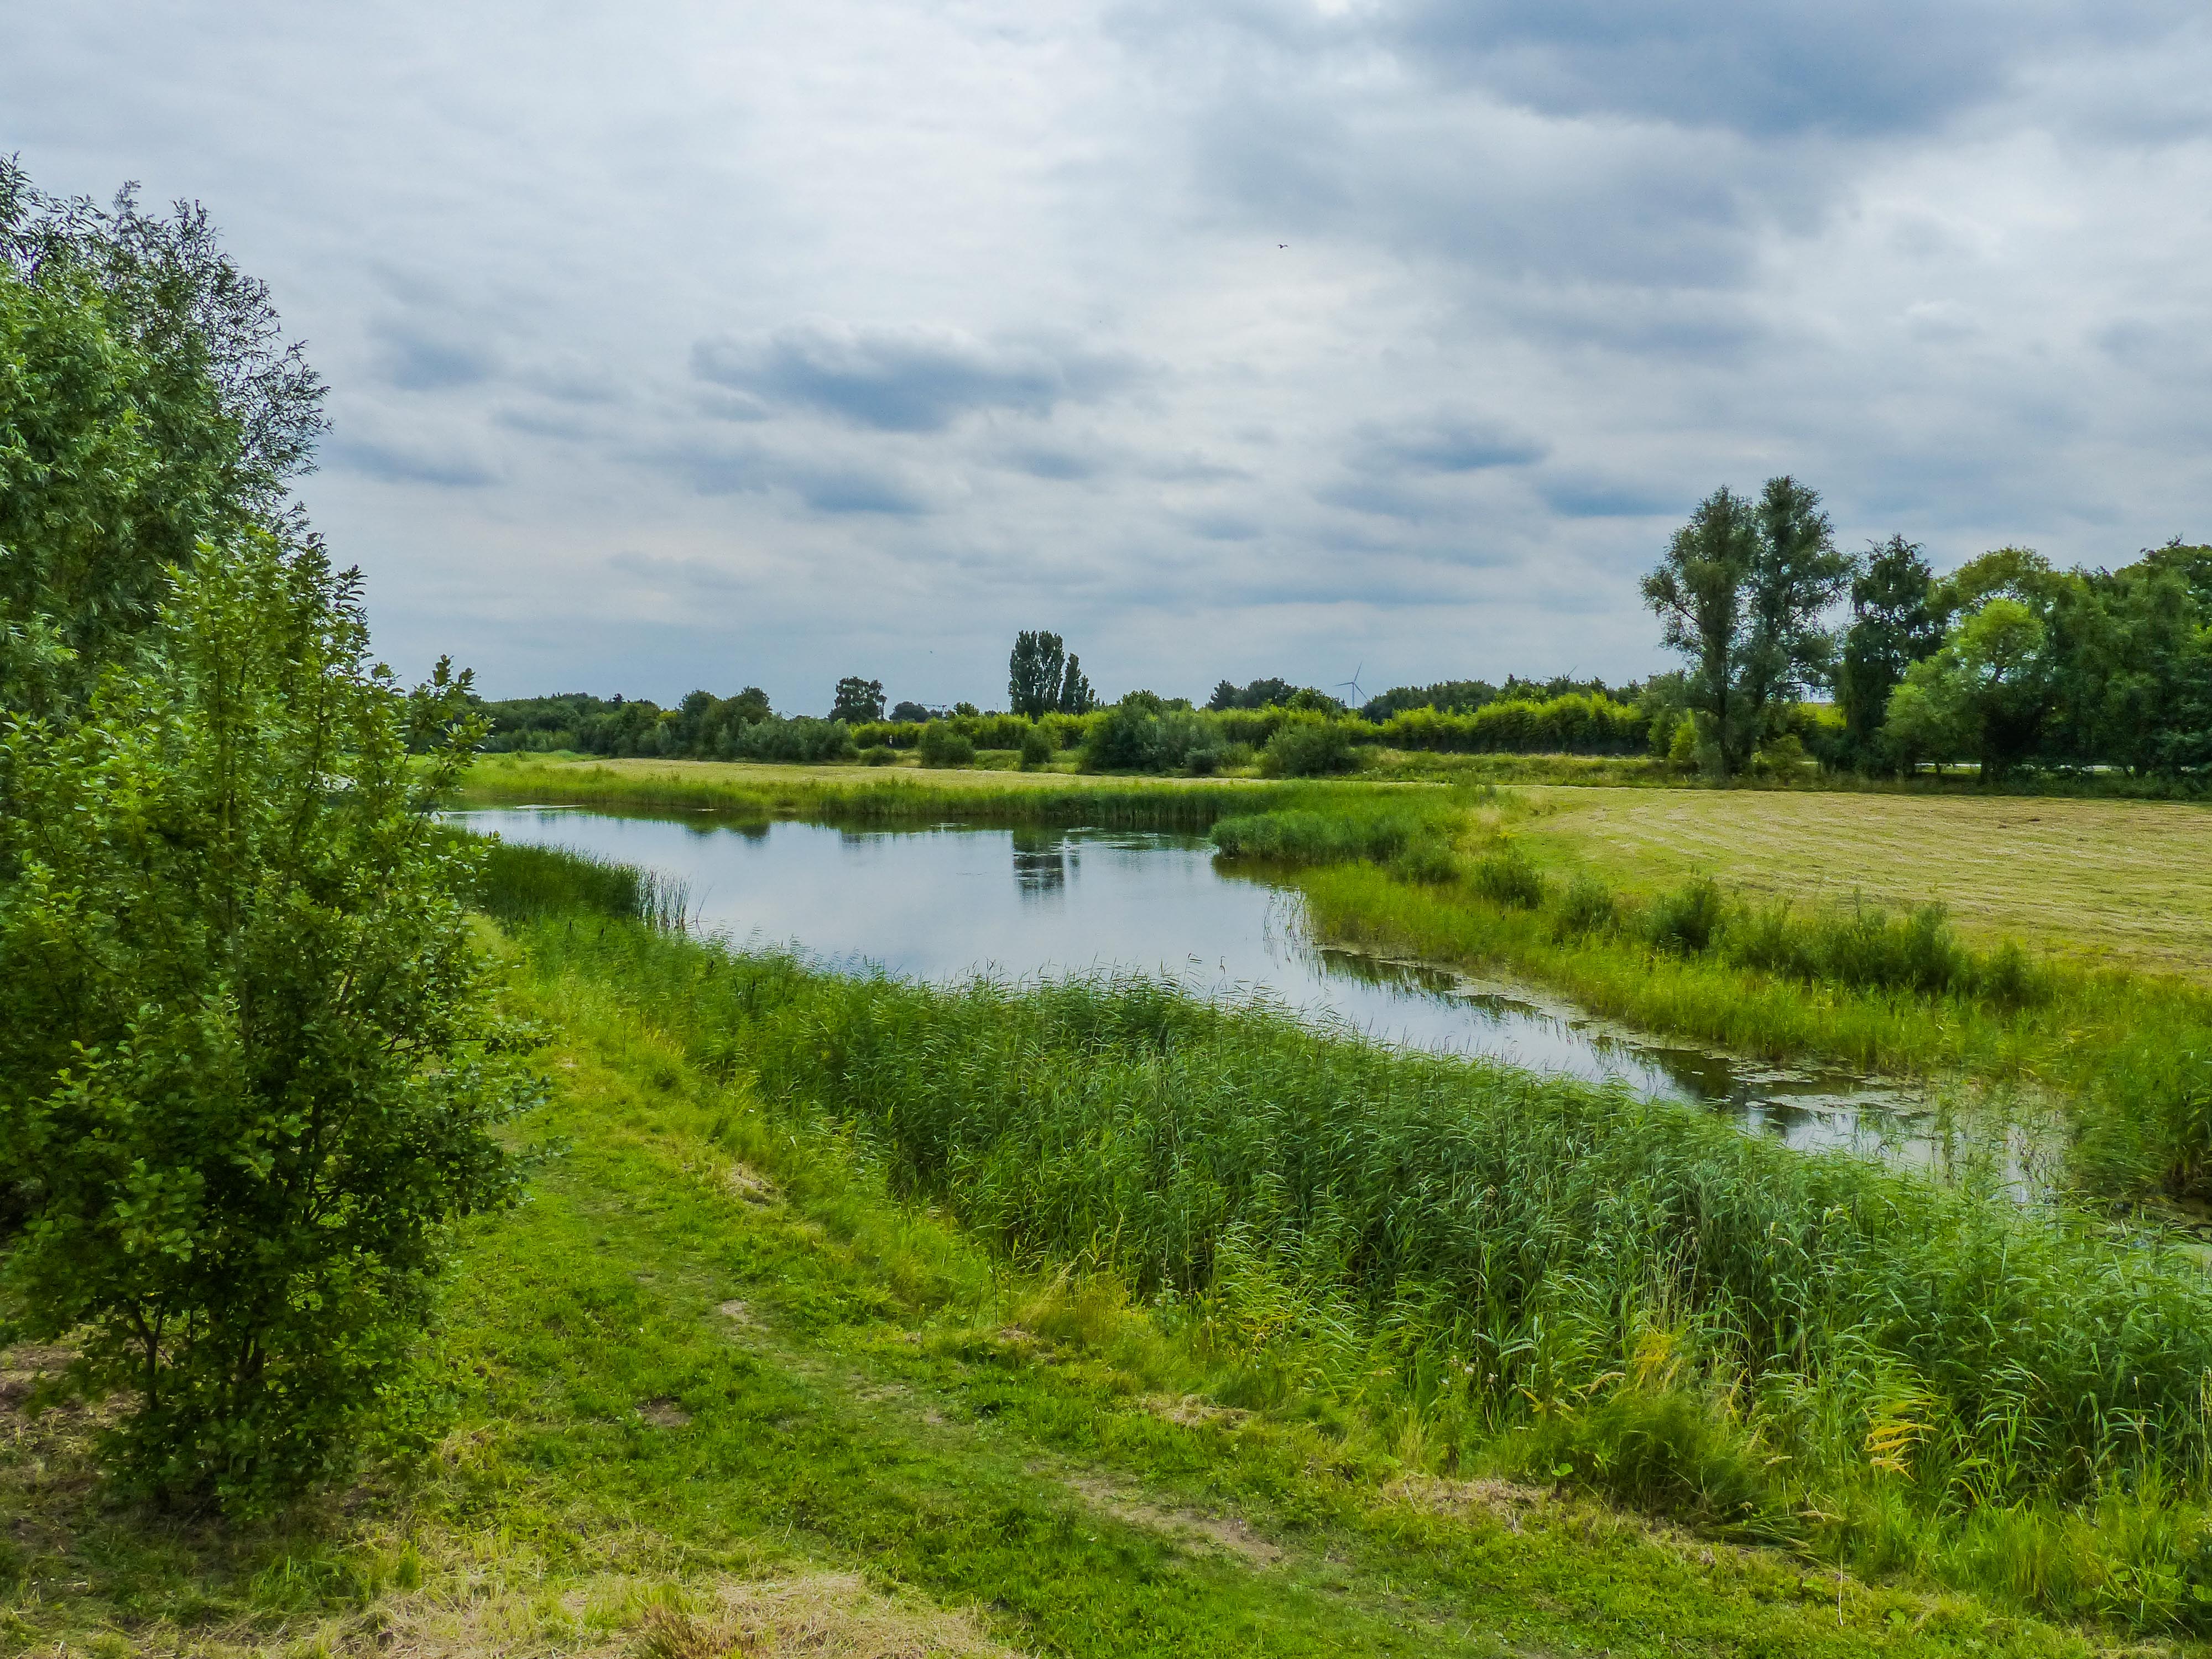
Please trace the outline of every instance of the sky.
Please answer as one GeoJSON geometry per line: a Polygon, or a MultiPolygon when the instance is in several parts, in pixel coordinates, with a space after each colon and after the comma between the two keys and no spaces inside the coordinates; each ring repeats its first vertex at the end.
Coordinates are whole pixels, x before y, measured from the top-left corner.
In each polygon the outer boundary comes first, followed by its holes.
{"type": "Polygon", "coordinates": [[[1832,7],[1734,0],[811,0],[806,5],[481,3],[0,0],[0,141],[48,191],[202,201],[330,384],[331,433],[299,495],[341,558],[364,569],[377,650],[410,676],[449,653],[495,697],[574,690],[657,699],[762,685],[782,711],[824,713],[841,675],[881,678],[891,700],[1002,704],[1012,635],[1054,629],[1109,697],[1135,686],[1201,699],[1219,678],[1383,687],[1512,673],[1632,678],[1668,665],[1636,586],[1699,497],[1787,471],[1822,492],[1844,547],[1903,532],[1942,570],[2000,544],[2109,568],[2174,536],[2212,539],[2212,9],[2196,0],[1872,0],[1832,7]]]}

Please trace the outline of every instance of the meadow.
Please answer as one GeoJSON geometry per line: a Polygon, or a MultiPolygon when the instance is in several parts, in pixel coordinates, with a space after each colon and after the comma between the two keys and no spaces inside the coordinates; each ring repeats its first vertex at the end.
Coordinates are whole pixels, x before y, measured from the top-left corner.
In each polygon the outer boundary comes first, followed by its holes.
{"type": "Polygon", "coordinates": [[[1564,868],[1584,868],[1629,890],[1652,891],[1700,872],[1747,892],[1817,904],[1863,896],[1893,909],[1937,901],[1960,931],[1989,939],[2011,936],[2071,960],[2121,965],[2204,980],[2212,977],[2212,810],[2188,804],[2073,799],[1824,792],[1571,789],[1534,785],[1521,791],[1532,811],[1520,830],[1532,847],[1564,868]]]}

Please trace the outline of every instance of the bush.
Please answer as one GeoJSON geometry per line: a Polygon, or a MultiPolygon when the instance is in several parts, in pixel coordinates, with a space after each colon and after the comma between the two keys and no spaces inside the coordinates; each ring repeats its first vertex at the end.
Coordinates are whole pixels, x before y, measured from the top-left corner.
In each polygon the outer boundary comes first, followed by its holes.
{"type": "Polygon", "coordinates": [[[1570,753],[1627,755],[1641,752],[1650,742],[1650,721],[1638,706],[1596,696],[1569,695],[1541,702],[1517,700],[1495,702],[1466,713],[1449,713],[1424,707],[1392,714],[1379,728],[1380,741],[1394,748],[1468,752],[1570,753]]]}
{"type": "Polygon", "coordinates": [[[1024,769],[1033,769],[1048,764],[1054,753],[1054,744],[1051,735],[1042,726],[1032,725],[1023,735],[1019,749],[1020,764],[1024,769]]]}
{"type": "Polygon", "coordinates": [[[1102,714],[1083,739],[1082,763],[1086,770],[1158,770],[1158,715],[1149,708],[1126,699],[1102,714]]]}
{"type": "Polygon", "coordinates": [[[1477,890],[1493,902],[1517,908],[1534,909],[1540,907],[1546,893],[1546,880],[1515,842],[1509,841],[1476,863],[1473,876],[1477,890]]]}
{"type": "MultiPolygon", "coordinates": [[[[477,876],[477,855],[428,814],[467,767],[481,722],[468,711],[468,679],[445,672],[409,699],[370,660],[357,588],[318,551],[252,536],[177,574],[153,655],[115,668],[90,709],[40,720],[0,712],[0,1169],[33,1171],[28,1220],[1,1263],[21,1337],[78,1342],[77,1385],[131,1401],[106,1442],[127,1482],[253,1512],[333,1472],[404,1363],[448,1255],[452,1219],[507,1201],[517,1177],[496,1130],[532,1094],[512,1062],[464,901],[477,876]]],[[[548,878],[556,904],[588,893],[618,909],[641,902],[636,884],[587,872],[548,878]]]]}
{"type": "Polygon", "coordinates": [[[1346,726],[1334,720],[1303,720],[1285,725],[1267,742],[1261,755],[1261,767],[1266,775],[1279,777],[1316,777],[1350,772],[1359,763],[1346,726]]]}
{"type": "Polygon", "coordinates": [[[1420,884],[1438,885],[1456,880],[1460,873],[1459,865],[1449,846],[1440,836],[1426,836],[1414,838],[1389,864],[1389,872],[1398,878],[1420,884]]]}
{"type": "Polygon", "coordinates": [[[790,719],[773,717],[742,726],[734,744],[738,758],[790,763],[819,763],[850,758],[856,752],[849,727],[843,722],[802,716],[790,719]]]}
{"type": "Polygon", "coordinates": [[[1710,878],[1698,877],[1653,901],[1647,920],[1647,938],[1655,947],[1690,954],[1701,953],[1711,947],[1725,921],[1727,903],[1719,886],[1710,878]]]}
{"type": "Polygon", "coordinates": [[[1585,873],[1576,878],[1564,893],[1555,919],[1554,932],[1562,938],[1607,931],[1616,923],[1619,902],[1613,890],[1601,881],[1585,873]]]}
{"type": "Polygon", "coordinates": [[[917,746],[924,767],[942,768],[968,766],[975,761],[976,750],[975,743],[949,721],[931,722],[924,728],[917,746]]]}
{"type": "Polygon", "coordinates": [[[878,744],[859,750],[858,757],[864,765],[877,766],[896,764],[897,758],[896,751],[886,744],[878,744]]]}

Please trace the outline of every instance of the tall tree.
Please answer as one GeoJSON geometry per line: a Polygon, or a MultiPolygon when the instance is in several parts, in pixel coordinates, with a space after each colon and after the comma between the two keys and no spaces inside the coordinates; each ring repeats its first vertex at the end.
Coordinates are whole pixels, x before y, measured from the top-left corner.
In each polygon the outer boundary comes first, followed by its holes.
{"type": "Polygon", "coordinates": [[[1642,582],[1644,599],[1662,621],[1663,642],[1690,659],[1685,682],[1685,701],[1702,720],[1706,750],[1723,776],[1734,769],[1749,716],[1738,680],[1743,645],[1746,587],[1760,551],[1760,523],[1755,505],[1723,486],[1701,502],[1688,522],[1674,534],[1663,560],[1642,582]]]}
{"type": "Polygon", "coordinates": [[[849,675],[837,682],[830,720],[854,724],[882,720],[884,710],[884,694],[882,682],[849,675]]]}
{"type": "Polygon", "coordinates": [[[1080,668],[1079,657],[1071,654],[1067,657],[1054,702],[1057,713],[1080,715],[1092,712],[1100,706],[1100,701],[1080,668]]]}
{"type": "Polygon", "coordinates": [[[1756,503],[1723,487],[1707,498],[1671,541],[1668,554],[1643,582],[1644,599],[1662,622],[1664,642],[1691,659],[1684,682],[1685,700],[1699,721],[1700,748],[1712,770],[1724,777],[1741,769],[1807,685],[1825,679],[1833,658],[1833,641],[1820,626],[1820,615],[1841,594],[1855,562],[1834,550],[1831,525],[1816,493],[1787,476],[1769,479],[1756,503]]]}
{"type": "Polygon", "coordinates": [[[289,480],[311,469],[325,389],[295,343],[286,343],[266,286],[240,272],[222,248],[204,208],[179,202],[167,216],[145,213],[128,188],[107,208],[39,192],[13,159],[0,160],[0,635],[39,615],[78,666],[75,692],[88,690],[91,667],[154,618],[170,567],[189,565],[202,541],[223,545],[249,524],[274,520],[289,480]]]}
{"type": "Polygon", "coordinates": [[[1012,712],[1035,720],[1059,707],[1068,664],[1062,637],[1045,630],[1025,630],[1018,632],[1009,659],[1008,703],[1012,712]]]}
{"type": "Polygon", "coordinates": [[[1854,762],[1863,766],[1878,752],[1878,738],[1886,718],[1889,696],[1912,664],[1933,654],[1942,645],[1943,619],[1934,606],[1935,576],[1920,545],[1894,534],[1887,543],[1872,544],[1850,589],[1853,618],[1844,635],[1837,688],[1854,762]]]}
{"type": "Polygon", "coordinates": [[[1833,664],[1834,639],[1821,625],[1822,617],[1843,594],[1850,579],[1856,561],[1835,549],[1829,515],[1820,508],[1819,494],[1786,475],[1767,480],[1758,506],[1759,539],[1746,581],[1746,635],[1741,659],[1741,690],[1747,717],[1741,723],[1738,764],[1774,731],[1778,717],[1801,697],[1808,685],[1826,683],[1833,664]]]}

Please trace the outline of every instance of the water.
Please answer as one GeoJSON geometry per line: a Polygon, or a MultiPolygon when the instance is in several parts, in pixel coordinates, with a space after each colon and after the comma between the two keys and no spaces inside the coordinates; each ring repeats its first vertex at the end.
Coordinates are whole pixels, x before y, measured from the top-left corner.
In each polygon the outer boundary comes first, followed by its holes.
{"type": "Polygon", "coordinates": [[[873,963],[898,975],[942,981],[983,972],[1008,979],[1112,969],[1167,973],[1203,995],[1265,995],[1305,1017],[1334,1018],[1379,1041],[1483,1056],[1591,1081],[1620,1080],[1641,1095],[1704,1104],[1734,1115],[1743,1127],[1802,1148],[1846,1148],[1920,1164],[1942,1163],[1954,1149],[1924,1102],[1906,1091],[1838,1072],[1767,1067],[1620,1028],[1522,987],[1471,980],[1431,965],[1385,961],[1313,945],[1297,896],[1220,867],[1201,839],[1152,832],[941,828],[864,832],[799,822],[733,824],[712,817],[647,817],[573,808],[519,807],[455,812],[454,822],[515,842],[563,847],[655,870],[682,881],[696,925],[753,944],[794,945],[833,969],[873,963]]]}

